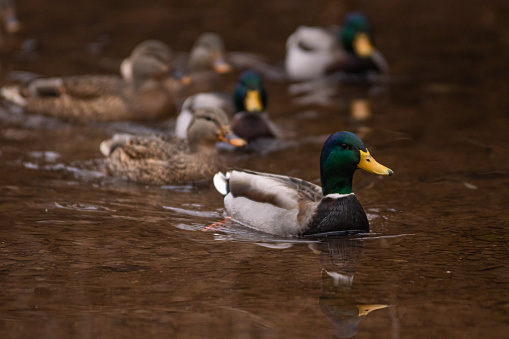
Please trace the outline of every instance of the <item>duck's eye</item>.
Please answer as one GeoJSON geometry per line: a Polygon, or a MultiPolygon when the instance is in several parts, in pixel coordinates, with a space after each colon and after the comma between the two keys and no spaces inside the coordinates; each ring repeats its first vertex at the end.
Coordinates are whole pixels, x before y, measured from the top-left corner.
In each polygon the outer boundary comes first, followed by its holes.
{"type": "Polygon", "coordinates": [[[213,119],[209,116],[207,116],[206,115],[205,120],[210,121],[213,119]]]}
{"type": "Polygon", "coordinates": [[[340,146],[341,149],[344,150],[349,150],[353,148],[349,145],[344,143],[343,142],[340,146]]]}

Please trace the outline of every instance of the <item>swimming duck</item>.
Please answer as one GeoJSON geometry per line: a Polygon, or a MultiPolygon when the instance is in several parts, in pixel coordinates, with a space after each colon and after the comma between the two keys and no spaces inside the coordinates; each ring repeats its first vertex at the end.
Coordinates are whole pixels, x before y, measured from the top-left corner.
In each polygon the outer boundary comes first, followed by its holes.
{"type": "Polygon", "coordinates": [[[257,230],[281,236],[302,236],[332,232],[369,232],[369,223],[364,211],[352,190],[352,181],[355,170],[361,168],[369,172],[381,175],[392,175],[393,171],[375,161],[361,140],[353,133],[343,131],[332,134],[323,145],[320,160],[320,173],[322,187],[300,179],[286,176],[243,170],[231,170],[224,174],[220,172],[215,175],[213,180],[216,188],[223,195],[226,212],[231,218],[257,230]]]}
{"type": "Polygon", "coordinates": [[[187,139],[164,136],[136,136],[125,134],[116,134],[112,139],[104,141],[100,147],[102,153],[107,156],[106,163],[109,173],[113,175],[144,184],[163,185],[168,184],[177,185],[202,181],[206,180],[223,167],[215,148],[215,142],[222,141],[238,147],[245,145],[245,141],[233,135],[229,127],[226,113],[216,108],[199,108],[194,112],[193,117],[188,129],[187,139]]]}
{"type": "Polygon", "coordinates": [[[249,70],[243,72],[240,76],[234,91],[234,103],[236,112],[231,119],[231,125],[233,132],[249,142],[259,138],[274,138],[279,137],[279,132],[276,126],[270,120],[266,111],[267,101],[267,95],[260,74],[254,71],[249,70]]]}
{"type": "Polygon", "coordinates": [[[232,66],[225,60],[225,52],[223,40],[218,33],[207,32],[200,35],[192,47],[187,63],[185,72],[189,76],[190,84],[187,89],[188,95],[204,92],[213,91],[217,90],[220,84],[220,75],[232,71],[232,66]]]}
{"type": "Polygon", "coordinates": [[[209,107],[218,108],[224,111],[228,117],[232,116],[234,112],[233,104],[231,99],[227,94],[220,92],[206,92],[204,93],[198,93],[187,98],[182,105],[181,110],[176,120],[175,131],[175,136],[182,138],[186,138],[188,128],[193,116],[193,113],[199,108],[204,108],[209,107]]]}
{"type": "Polygon", "coordinates": [[[29,113],[40,114],[56,117],[66,120],[77,122],[132,120],[148,120],[160,118],[169,114],[175,109],[177,95],[183,86],[180,81],[169,76],[172,66],[170,62],[171,50],[161,42],[158,48],[153,47],[158,44],[152,42],[142,51],[130,56],[129,66],[124,66],[123,74],[126,78],[115,75],[94,75],[72,76],[49,78],[41,78],[33,80],[27,84],[3,87],[0,91],[0,95],[9,102],[22,107],[29,113]]]}
{"type": "Polygon", "coordinates": [[[387,72],[388,66],[381,52],[374,47],[371,27],[369,21],[365,15],[359,12],[351,12],[345,16],[342,28],[332,27],[317,27],[301,26],[287,39],[286,46],[285,68],[288,76],[293,80],[307,80],[335,72],[356,73],[364,73],[368,72],[381,73],[387,72]]]}
{"type": "Polygon", "coordinates": [[[5,31],[10,34],[18,32],[20,29],[21,25],[17,18],[16,12],[16,8],[14,0],[0,0],[0,17],[4,25],[5,31]]]}
{"type": "Polygon", "coordinates": [[[280,133],[278,129],[270,120],[266,111],[267,95],[259,73],[252,71],[245,71],[240,76],[233,94],[233,99],[224,94],[219,92],[201,93],[196,94],[188,98],[184,103],[177,119],[175,129],[176,136],[185,137],[188,125],[192,117],[193,108],[204,107],[217,107],[223,109],[231,118],[231,127],[233,132],[240,137],[247,141],[252,141],[258,138],[272,138],[279,137],[280,133]]]}

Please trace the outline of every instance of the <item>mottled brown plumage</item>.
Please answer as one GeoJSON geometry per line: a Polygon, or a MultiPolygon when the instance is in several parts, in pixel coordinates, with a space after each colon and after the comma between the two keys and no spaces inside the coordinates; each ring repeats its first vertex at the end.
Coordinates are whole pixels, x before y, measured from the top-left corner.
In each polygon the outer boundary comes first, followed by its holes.
{"type": "Polygon", "coordinates": [[[224,167],[215,148],[216,141],[224,141],[240,147],[246,143],[232,135],[228,125],[227,115],[221,110],[214,108],[199,108],[194,112],[192,121],[189,127],[187,139],[164,136],[134,136],[123,134],[119,134],[101,144],[101,150],[107,157],[106,162],[109,172],[114,176],[141,183],[159,185],[169,184],[176,185],[208,180],[220,169],[224,167]]]}
{"type": "Polygon", "coordinates": [[[142,46],[142,53],[138,46],[128,60],[127,70],[122,70],[123,77],[116,75],[91,75],[36,79],[27,84],[5,87],[1,91],[1,95],[7,100],[24,108],[26,112],[51,116],[70,121],[79,122],[131,120],[150,120],[164,117],[174,112],[178,94],[181,90],[182,86],[179,80],[169,77],[171,53],[169,47],[158,41],[152,41],[142,46]]]}

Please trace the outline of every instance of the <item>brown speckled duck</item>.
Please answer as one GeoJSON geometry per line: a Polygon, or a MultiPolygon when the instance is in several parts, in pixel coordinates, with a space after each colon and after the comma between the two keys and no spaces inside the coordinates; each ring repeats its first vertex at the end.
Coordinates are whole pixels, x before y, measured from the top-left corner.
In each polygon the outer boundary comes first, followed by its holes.
{"type": "Polygon", "coordinates": [[[216,33],[208,32],[200,35],[192,48],[186,66],[186,72],[189,77],[190,85],[186,93],[189,95],[201,92],[205,92],[217,90],[220,84],[220,75],[232,71],[232,66],[226,60],[223,39],[216,33]]]}
{"type": "Polygon", "coordinates": [[[4,87],[0,91],[0,95],[8,101],[23,108],[27,113],[40,114],[55,117],[74,122],[97,122],[128,120],[148,120],[161,118],[167,116],[175,110],[177,96],[183,86],[180,81],[169,76],[171,68],[171,49],[162,42],[151,40],[136,48],[128,59],[127,65],[123,65],[122,76],[114,75],[94,75],[72,76],[36,79],[26,84],[4,87]]]}
{"type": "Polygon", "coordinates": [[[218,155],[215,147],[216,141],[222,141],[237,146],[246,145],[245,141],[233,135],[228,125],[227,115],[222,110],[215,108],[199,108],[194,112],[192,121],[188,128],[187,139],[164,136],[136,136],[124,134],[117,134],[111,139],[103,142],[100,147],[103,154],[107,156],[106,163],[109,172],[113,175],[144,184],[165,185],[177,185],[208,180],[220,169],[224,166],[218,155]]]}

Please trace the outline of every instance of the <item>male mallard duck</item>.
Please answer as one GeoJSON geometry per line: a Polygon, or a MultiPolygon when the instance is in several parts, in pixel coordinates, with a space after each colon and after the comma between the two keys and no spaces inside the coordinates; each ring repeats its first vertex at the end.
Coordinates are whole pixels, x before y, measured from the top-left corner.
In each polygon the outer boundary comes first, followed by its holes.
{"type": "Polygon", "coordinates": [[[372,31],[368,20],[365,15],[359,12],[353,12],[346,15],[341,29],[333,27],[328,28],[301,26],[287,39],[286,45],[287,51],[285,61],[285,68],[288,76],[294,80],[304,80],[319,77],[323,75],[340,71],[348,73],[364,73],[369,71],[383,73],[387,71],[388,67],[384,57],[373,45],[372,31]]]}
{"type": "Polygon", "coordinates": [[[237,146],[245,146],[245,141],[234,136],[229,128],[226,114],[221,110],[214,108],[200,108],[195,111],[187,133],[187,139],[161,136],[134,136],[126,134],[117,134],[111,139],[101,143],[101,151],[107,157],[106,164],[109,171],[113,176],[118,176],[135,182],[158,185],[171,184],[186,184],[206,180],[223,167],[215,148],[215,142],[222,141],[237,146]]]}
{"type": "Polygon", "coordinates": [[[266,111],[267,99],[267,95],[260,74],[254,71],[244,71],[240,76],[234,91],[234,103],[236,112],[231,119],[231,125],[233,132],[248,141],[251,141],[260,138],[274,138],[279,136],[279,132],[274,124],[270,120],[266,111]]]}
{"type": "Polygon", "coordinates": [[[187,92],[191,94],[202,92],[214,91],[218,89],[220,82],[220,74],[228,73],[232,70],[232,66],[226,61],[225,56],[224,44],[221,36],[215,33],[208,32],[200,35],[192,47],[186,66],[186,72],[189,77],[190,85],[187,92]]]}
{"type": "Polygon", "coordinates": [[[233,219],[253,228],[264,232],[282,236],[299,236],[342,231],[352,232],[354,231],[369,232],[368,220],[363,209],[352,190],[352,181],[355,170],[360,168],[379,175],[392,175],[393,171],[375,161],[361,140],[353,133],[342,131],[333,134],[325,141],[320,158],[320,172],[322,187],[300,179],[279,175],[242,170],[230,170],[226,174],[218,173],[214,176],[214,184],[217,190],[225,196],[224,201],[227,214],[233,219]]]}
{"type": "Polygon", "coordinates": [[[143,51],[131,56],[129,66],[124,66],[123,75],[127,76],[126,80],[118,75],[90,75],[35,79],[27,84],[5,87],[1,89],[0,93],[6,100],[24,108],[29,113],[41,114],[78,122],[132,120],[147,120],[159,118],[167,115],[175,109],[176,94],[180,91],[182,86],[179,80],[169,77],[171,53],[170,49],[161,42],[156,43],[152,41],[143,51]]]}

